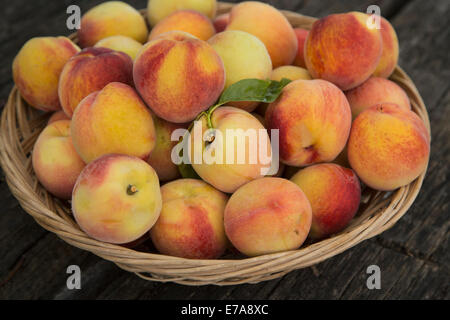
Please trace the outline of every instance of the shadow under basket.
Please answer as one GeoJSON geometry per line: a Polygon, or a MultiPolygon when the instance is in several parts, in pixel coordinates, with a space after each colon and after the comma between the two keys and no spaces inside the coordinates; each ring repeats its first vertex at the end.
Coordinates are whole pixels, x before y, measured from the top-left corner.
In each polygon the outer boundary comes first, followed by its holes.
{"type": "MultiPolygon", "coordinates": [[[[187,285],[232,285],[246,283],[255,283],[280,277],[294,270],[311,266],[343,252],[361,242],[377,235],[391,227],[403,216],[412,204],[419,192],[425,175],[425,171],[413,182],[392,192],[381,192],[366,188],[363,194],[359,212],[346,229],[330,238],[314,243],[305,243],[300,249],[250,258],[230,254],[221,259],[213,260],[202,260],[186,259],[154,253],[143,252],[117,245],[101,242],[89,237],[78,227],[71,214],[70,204],[53,197],[38,183],[31,164],[31,151],[38,136],[46,124],[49,115],[38,111],[28,106],[14,86],[2,113],[0,129],[0,160],[9,188],[24,210],[28,213],[45,229],[54,233],[66,242],[81,249],[89,251],[102,258],[113,262],[121,268],[134,273],[143,279],[164,282],[174,282],[187,285]]],[[[398,65],[390,79],[402,87],[407,93],[411,101],[412,109],[424,122],[430,133],[430,124],[426,108],[420,95],[412,81],[398,65]]],[[[316,19],[287,11],[282,11],[293,26],[310,29],[316,19]]],[[[218,14],[229,12],[233,5],[228,3],[219,3],[218,14]]],[[[72,34],[71,39],[76,42],[76,34],[72,34]]]]}

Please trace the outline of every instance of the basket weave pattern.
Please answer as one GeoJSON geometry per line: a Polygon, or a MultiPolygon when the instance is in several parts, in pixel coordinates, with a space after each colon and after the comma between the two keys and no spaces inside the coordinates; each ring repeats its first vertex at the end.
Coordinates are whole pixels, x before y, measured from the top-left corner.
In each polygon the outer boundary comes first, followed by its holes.
{"type": "MultiPolygon", "coordinates": [[[[405,213],[415,200],[425,176],[425,171],[412,183],[393,192],[379,192],[368,189],[364,191],[359,212],[344,231],[330,238],[305,246],[300,249],[251,258],[235,259],[201,260],[185,259],[158,254],[141,252],[119,246],[98,241],[89,237],[78,227],[72,216],[69,204],[51,196],[38,182],[34,174],[31,163],[31,151],[36,140],[46,123],[48,116],[28,106],[14,86],[2,113],[0,125],[0,162],[10,189],[24,210],[28,213],[45,229],[54,233],[66,242],[76,247],[86,250],[115,263],[121,268],[136,274],[144,279],[163,282],[170,281],[188,285],[202,285],[206,284],[227,285],[246,283],[254,283],[279,277],[293,270],[308,267],[338,254],[365,240],[377,235],[394,225],[405,213]]],[[[430,126],[426,108],[414,84],[402,69],[397,66],[391,78],[406,91],[411,101],[412,108],[424,122],[430,133],[430,126]]],[[[282,11],[293,26],[309,29],[316,19],[287,11],[282,11]]],[[[220,2],[218,14],[228,12],[233,5],[220,2]]],[[[70,39],[77,41],[75,33],[70,39]]]]}

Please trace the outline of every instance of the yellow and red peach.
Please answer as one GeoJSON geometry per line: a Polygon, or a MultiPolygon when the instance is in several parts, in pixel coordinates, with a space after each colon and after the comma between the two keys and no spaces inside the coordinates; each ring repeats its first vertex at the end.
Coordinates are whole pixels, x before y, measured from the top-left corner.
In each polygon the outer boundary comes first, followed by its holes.
{"type": "Polygon", "coordinates": [[[307,36],[309,32],[308,30],[300,28],[294,28],[294,31],[296,35],[298,43],[298,49],[297,54],[294,60],[293,65],[298,66],[303,68],[307,68],[306,67],[304,56],[304,46],[307,36]]]}
{"type": "Polygon", "coordinates": [[[158,178],[152,167],[142,160],[131,156],[115,154],[108,154],[88,164],[83,170],[78,178],[72,194],[72,210],[76,221],[82,230],[91,237],[101,241],[118,244],[126,244],[138,239],[148,232],[158,219],[162,205],[160,188],[158,178]]]}
{"type": "Polygon", "coordinates": [[[60,120],[51,123],[41,132],[34,146],[32,154],[32,163],[34,171],[39,181],[47,191],[60,198],[65,199],[70,199],[75,183],[85,164],[75,150],[70,134],[70,120],[60,120]]]}
{"type": "Polygon", "coordinates": [[[149,0],[147,6],[147,16],[151,26],[155,26],[159,22],[174,12],[181,10],[193,10],[201,13],[212,19],[215,17],[217,6],[216,0],[149,0]]]}
{"type": "Polygon", "coordinates": [[[155,146],[156,135],[151,113],[133,88],[123,83],[113,82],[107,85],[100,91],[94,92],[81,101],[73,116],[71,129],[72,137],[75,148],[85,162],[89,163],[103,155],[113,153],[124,154],[146,159],[155,146]]]}
{"type": "Polygon", "coordinates": [[[254,256],[296,249],[300,247],[306,238],[310,230],[312,218],[312,212],[310,203],[301,189],[291,181],[280,178],[267,177],[255,180],[246,184],[240,188],[232,195],[225,208],[224,221],[227,237],[236,249],[248,256],[254,256]]]}
{"type": "Polygon", "coordinates": [[[213,25],[210,19],[204,15],[198,12],[190,10],[180,10],[182,11],[177,11],[168,16],[155,25],[150,34],[148,40],[150,41],[155,39],[161,34],[171,31],[181,31],[186,32],[202,40],[207,40],[215,34],[215,30],[213,25]]]}
{"type": "Polygon", "coordinates": [[[224,253],[227,246],[227,241],[224,229],[224,210],[228,199],[226,195],[203,181],[195,179],[180,179],[161,186],[162,201],[163,205],[159,219],[150,231],[152,241],[159,252],[173,256],[196,259],[214,259],[219,257],[224,253]]]}
{"type": "Polygon", "coordinates": [[[179,177],[180,175],[177,165],[172,162],[171,155],[172,150],[178,142],[176,141],[171,141],[171,136],[174,130],[181,128],[187,128],[187,124],[176,124],[168,122],[155,116],[153,118],[156,134],[156,143],[147,160],[148,163],[154,168],[158,175],[160,181],[170,181],[179,177]]]}
{"type": "Polygon", "coordinates": [[[217,33],[221,32],[225,30],[229,22],[229,17],[230,17],[229,13],[225,13],[218,16],[213,20],[213,24],[215,29],[217,33]]]}
{"type": "Polygon", "coordinates": [[[53,113],[49,118],[47,122],[47,125],[49,125],[49,124],[59,120],[70,120],[70,118],[64,113],[65,112],[61,110],[53,113]]]}
{"type": "Polygon", "coordinates": [[[71,40],[65,37],[37,37],[27,41],[13,60],[12,71],[14,81],[21,95],[29,105],[44,111],[49,111],[61,109],[61,107],[58,96],[58,83],[61,72],[67,61],[80,50],[71,40]]]}
{"type": "Polygon", "coordinates": [[[119,35],[115,35],[117,36],[112,36],[102,39],[95,44],[95,47],[103,47],[111,49],[116,51],[120,51],[125,53],[129,55],[132,60],[134,60],[138,52],[139,52],[143,45],[139,42],[130,37],[119,35]]]}
{"type": "Polygon", "coordinates": [[[358,178],[353,170],[330,163],[323,163],[310,166],[301,170],[292,177],[291,181],[298,185],[306,195],[312,207],[312,221],[311,230],[309,236],[313,239],[319,239],[338,232],[344,229],[355,215],[359,207],[361,196],[361,188],[358,178]]]}
{"type": "Polygon", "coordinates": [[[430,149],[430,136],[422,120],[413,112],[409,110],[405,110],[394,104],[382,103],[371,107],[362,112],[353,122],[348,144],[348,158],[352,168],[364,183],[373,189],[387,191],[406,185],[418,177],[426,168],[428,161],[430,149]]]}
{"type": "Polygon", "coordinates": [[[91,93],[102,89],[107,84],[113,82],[122,82],[126,84],[133,85],[132,73],[133,63],[130,57],[126,53],[114,51],[110,49],[97,47],[99,48],[90,48],[84,49],[69,60],[64,67],[60,75],[58,91],[60,102],[65,113],[71,118],[80,101],[91,93]]]}
{"type": "Polygon", "coordinates": [[[107,1],[94,7],[85,13],[82,17],[80,25],[80,30],[78,30],[78,37],[80,45],[84,48],[93,46],[102,39],[112,36],[118,35],[127,36],[141,43],[146,42],[148,33],[146,22],[142,15],[130,5],[120,1],[107,1]]]}
{"type": "Polygon", "coordinates": [[[376,69],[373,74],[375,76],[387,78],[391,75],[395,68],[397,64],[399,55],[399,45],[397,36],[395,31],[391,24],[385,18],[381,17],[380,22],[380,30],[382,38],[383,46],[382,55],[376,69]]]}
{"type": "Polygon", "coordinates": [[[271,76],[270,77],[271,80],[280,81],[284,78],[286,78],[293,81],[301,79],[306,80],[312,80],[311,76],[307,70],[303,68],[295,66],[280,66],[282,67],[275,68],[272,72],[271,76]]]}
{"type": "Polygon", "coordinates": [[[274,68],[284,65],[288,65],[292,63],[297,53],[298,45],[296,36],[292,27],[284,15],[275,8],[269,5],[260,2],[252,1],[245,1],[233,7],[230,13],[230,18],[226,30],[239,30],[247,32],[259,38],[265,45],[269,53],[274,68]]]}
{"type": "Polygon", "coordinates": [[[375,28],[371,28],[367,25],[368,15],[358,12],[353,12],[344,14],[333,14],[323,18],[315,22],[306,39],[304,55],[306,66],[313,78],[319,78],[330,81],[343,90],[349,90],[359,85],[368,79],[374,72],[379,62],[382,52],[383,45],[380,30],[375,28]]]}
{"type": "Polygon", "coordinates": [[[266,113],[266,125],[268,129],[279,129],[279,148],[281,161],[290,166],[305,166],[315,163],[332,161],[343,149],[347,141],[351,125],[351,114],[350,107],[345,96],[342,91],[330,82],[323,80],[296,80],[286,85],[277,100],[270,104],[266,113]]]}
{"type": "Polygon", "coordinates": [[[411,108],[410,101],[405,91],[398,85],[392,81],[379,77],[370,77],[369,79],[359,86],[350,90],[345,93],[351,107],[353,119],[366,109],[376,104],[385,103],[394,103],[406,110],[410,110],[411,108]]]}
{"type": "Polygon", "coordinates": [[[225,73],[222,60],[212,47],[208,43],[190,36],[182,37],[182,34],[178,33],[179,37],[172,39],[160,37],[146,44],[136,58],[133,69],[135,87],[147,104],[157,116],[170,122],[183,123],[191,121],[200,113],[212,105],[219,97],[223,89],[225,81],[225,73]]]}

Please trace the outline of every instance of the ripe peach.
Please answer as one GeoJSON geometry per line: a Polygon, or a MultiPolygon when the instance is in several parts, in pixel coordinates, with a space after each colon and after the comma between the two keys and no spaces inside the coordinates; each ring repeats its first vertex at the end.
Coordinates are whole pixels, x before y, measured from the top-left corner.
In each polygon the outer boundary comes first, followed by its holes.
{"type": "Polygon", "coordinates": [[[119,35],[115,35],[117,36],[112,36],[102,39],[95,44],[95,47],[103,47],[111,49],[116,51],[120,51],[125,53],[129,55],[132,60],[134,60],[137,54],[143,45],[139,42],[130,37],[119,35]]]}
{"type": "Polygon", "coordinates": [[[319,239],[340,231],[345,228],[356,213],[360,204],[361,192],[361,188],[358,178],[353,170],[342,167],[336,164],[325,163],[315,165],[302,169],[291,178],[291,181],[298,185],[306,195],[312,207],[312,221],[310,237],[314,239],[319,239]]]}
{"type": "Polygon", "coordinates": [[[371,107],[362,112],[353,122],[348,145],[348,158],[351,166],[363,182],[373,189],[388,191],[406,185],[418,177],[426,168],[428,161],[430,149],[430,136],[423,122],[414,112],[403,109],[392,103],[383,103],[371,107]]]}
{"type": "Polygon", "coordinates": [[[399,45],[397,36],[395,31],[391,24],[385,18],[381,17],[380,22],[380,30],[382,38],[383,46],[382,55],[376,69],[373,74],[375,76],[387,78],[391,75],[395,68],[397,64],[399,55],[399,45]]]}
{"type": "Polygon", "coordinates": [[[301,246],[307,236],[311,226],[312,217],[311,206],[303,191],[295,184],[288,180],[280,178],[266,177],[249,182],[237,190],[231,197],[226,206],[224,216],[225,230],[229,240],[239,251],[249,256],[254,256],[296,249],[301,246]]]}
{"type": "Polygon", "coordinates": [[[152,26],[154,26],[159,22],[174,12],[180,10],[193,10],[201,13],[212,19],[215,17],[217,6],[216,0],[149,0],[147,7],[147,16],[149,21],[152,26]]]}
{"type": "Polygon", "coordinates": [[[156,136],[156,143],[147,160],[148,163],[154,168],[158,175],[160,181],[170,181],[179,177],[180,175],[177,165],[174,164],[171,159],[171,154],[173,147],[179,142],[175,141],[171,141],[171,135],[174,130],[181,128],[186,128],[187,124],[176,124],[168,122],[155,116],[153,118],[155,126],[156,136]]]}
{"type": "Polygon", "coordinates": [[[286,78],[292,80],[292,81],[300,79],[307,80],[312,80],[311,76],[307,70],[303,68],[295,66],[282,66],[273,70],[271,75],[270,78],[271,80],[280,81],[284,78],[286,78]]]}
{"type": "Polygon", "coordinates": [[[76,221],[82,230],[95,239],[106,242],[120,244],[129,243],[143,236],[155,223],[159,216],[162,206],[161,195],[158,178],[151,166],[141,159],[126,155],[110,154],[99,158],[87,165],[81,173],[74,188],[72,198],[72,210],[76,221]]]}
{"type": "Polygon", "coordinates": [[[247,32],[259,38],[265,45],[269,53],[274,68],[284,65],[288,65],[292,63],[297,53],[298,46],[296,36],[292,27],[286,18],[275,8],[269,5],[260,2],[252,1],[245,1],[233,7],[230,14],[230,20],[226,30],[239,30],[247,32]]]}
{"type": "Polygon", "coordinates": [[[183,123],[193,120],[200,112],[205,110],[217,100],[223,89],[225,81],[225,72],[221,58],[208,43],[190,36],[173,39],[161,37],[146,44],[136,58],[133,70],[135,86],[144,100],[155,113],[159,117],[170,122],[183,123]]]}
{"type": "Polygon", "coordinates": [[[110,36],[121,35],[130,37],[141,43],[146,42],[148,32],[145,20],[139,12],[131,6],[121,1],[108,1],[95,6],[84,14],[81,20],[81,27],[78,31],[78,36],[79,42],[82,47],[89,47],[94,46],[100,40],[110,36]]]}
{"type": "Polygon", "coordinates": [[[110,49],[97,47],[99,48],[87,48],[75,55],[67,62],[62,71],[59,82],[58,92],[61,104],[64,111],[69,117],[72,117],[74,111],[82,99],[91,93],[100,90],[106,85],[111,82],[122,82],[130,85],[133,83],[132,76],[132,69],[133,63],[130,57],[126,54],[122,52],[117,52],[110,49]]]}
{"type": "Polygon", "coordinates": [[[86,163],[90,162],[103,155],[113,153],[125,154],[146,159],[155,146],[156,134],[151,114],[134,89],[123,83],[113,82],[107,85],[100,91],[94,92],[81,101],[73,116],[71,129],[73,142],[77,151],[86,163]]]}
{"type": "Polygon", "coordinates": [[[228,199],[226,195],[212,187],[203,181],[195,179],[181,179],[167,183],[161,187],[162,200],[163,204],[159,219],[150,231],[151,238],[158,251],[164,254],[186,258],[201,259],[212,259],[220,257],[225,251],[227,244],[223,220],[224,210],[228,199]]]}
{"type": "Polygon", "coordinates": [[[324,80],[296,80],[286,86],[277,100],[270,104],[265,115],[267,129],[279,129],[280,159],[286,164],[293,166],[306,166],[314,163],[331,161],[341,152],[345,145],[350,131],[351,123],[351,113],[349,105],[342,91],[331,83],[324,80]]]}
{"type": "Polygon", "coordinates": [[[65,112],[61,110],[53,113],[50,117],[47,122],[47,125],[56,121],[61,120],[70,120],[70,118],[64,113],[65,112]]]}
{"type": "Polygon", "coordinates": [[[271,165],[271,146],[267,131],[257,118],[245,111],[234,107],[220,107],[213,112],[211,119],[212,125],[215,131],[221,133],[222,139],[216,138],[211,143],[207,143],[203,138],[208,129],[205,117],[201,118],[202,129],[197,132],[195,127],[191,130],[190,143],[191,148],[189,152],[190,160],[194,169],[201,178],[216,188],[224,192],[231,193],[247,182],[264,176],[271,165]],[[216,157],[215,161],[206,159],[210,153],[212,158],[216,157]],[[202,147],[196,149],[195,143],[202,147]]]}
{"type": "Polygon", "coordinates": [[[230,17],[229,13],[224,13],[226,14],[222,14],[216,17],[213,22],[214,27],[217,33],[221,32],[225,30],[229,22],[229,17],[230,17]]]}
{"type": "Polygon", "coordinates": [[[366,109],[376,104],[385,103],[394,103],[406,110],[411,110],[410,100],[404,90],[397,84],[389,80],[378,77],[372,77],[359,86],[346,92],[346,96],[349,102],[352,112],[353,119],[366,109]]]}
{"type": "Polygon", "coordinates": [[[34,171],[38,179],[45,189],[57,197],[64,199],[70,199],[74,185],[85,164],[75,150],[70,135],[70,120],[60,120],[51,123],[41,132],[34,146],[32,154],[32,163],[34,171]]]}
{"type": "Polygon", "coordinates": [[[294,28],[294,31],[296,35],[298,43],[298,49],[297,54],[294,60],[293,65],[298,66],[303,68],[307,68],[306,67],[304,56],[304,46],[307,36],[309,32],[308,30],[300,28],[294,28]]]}
{"type": "Polygon", "coordinates": [[[48,111],[62,109],[58,97],[58,82],[60,74],[66,62],[75,54],[81,50],[71,40],[65,37],[37,37],[27,41],[16,56],[13,61],[12,69],[14,81],[21,95],[29,105],[44,111],[48,111]]]}
{"type": "Polygon", "coordinates": [[[215,30],[213,25],[210,19],[204,15],[198,12],[191,10],[180,10],[182,11],[177,11],[171,14],[162,20],[157,24],[152,29],[148,39],[150,41],[154,39],[163,33],[171,31],[183,31],[188,33],[202,40],[207,40],[215,34],[215,30]]]}
{"type": "Polygon", "coordinates": [[[358,12],[353,12],[344,14],[333,14],[316,21],[313,25],[306,40],[304,52],[306,66],[313,78],[319,78],[330,81],[343,90],[349,90],[359,85],[368,79],[374,72],[379,62],[382,52],[383,45],[380,30],[375,28],[371,29],[367,26],[368,15],[358,12]]]}

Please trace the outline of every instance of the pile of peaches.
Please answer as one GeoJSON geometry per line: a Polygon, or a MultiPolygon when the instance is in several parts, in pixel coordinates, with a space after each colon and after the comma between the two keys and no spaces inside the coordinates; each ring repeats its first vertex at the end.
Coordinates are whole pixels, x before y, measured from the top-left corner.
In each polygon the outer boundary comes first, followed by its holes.
{"type": "MultiPolygon", "coordinates": [[[[317,20],[309,31],[292,27],[282,13],[272,6],[254,1],[243,2],[233,7],[230,13],[216,16],[217,4],[215,0],[149,0],[146,20],[136,9],[120,1],[103,2],[83,14],[76,44],[66,37],[37,37],[26,42],[17,55],[12,66],[14,82],[24,100],[32,107],[52,114],[32,150],[33,169],[41,185],[54,196],[70,201],[74,218],[82,230],[92,238],[109,243],[129,245],[149,238],[160,253],[185,258],[216,259],[229,250],[251,256],[297,249],[309,238],[314,241],[336,234],[347,226],[358,211],[362,188],[390,191],[410,183],[426,169],[430,148],[430,137],[422,120],[412,111],[408,96],[400,86],[388,79],[397,64],[399,49],[396,33],[388,21],[381,17],[378,27],[367,14],[356,12],[330,15],[317,20]],[[193,120],[200,121],[204,127],[224,131],[228,129],[256,130],[270,139],[272,130],[278,130],[279,170],[270,176],[263,174],[261,162],[223,164],[203,162],[189,165],[195,176],[187,175],[172,159],[172,151],[179,141],[173,141],[172,133],[178,129],[191,129],[193,120]],[[244,79],[256,79],[265,85],[289,81],[270,103],[258,97],[231,101],[211,111],[223,93],[244,79]]],[[[200,152],[209,149],[212,141],[202,142],[200,152]]],[[[225,155],[233,151],[224,143],[220,147],[225,155]]],[[[249,92],[245,86],[240,88],[243,93],[249,92]]],[[[251,150],[243,150],[247,157],[251,150]]]]}

